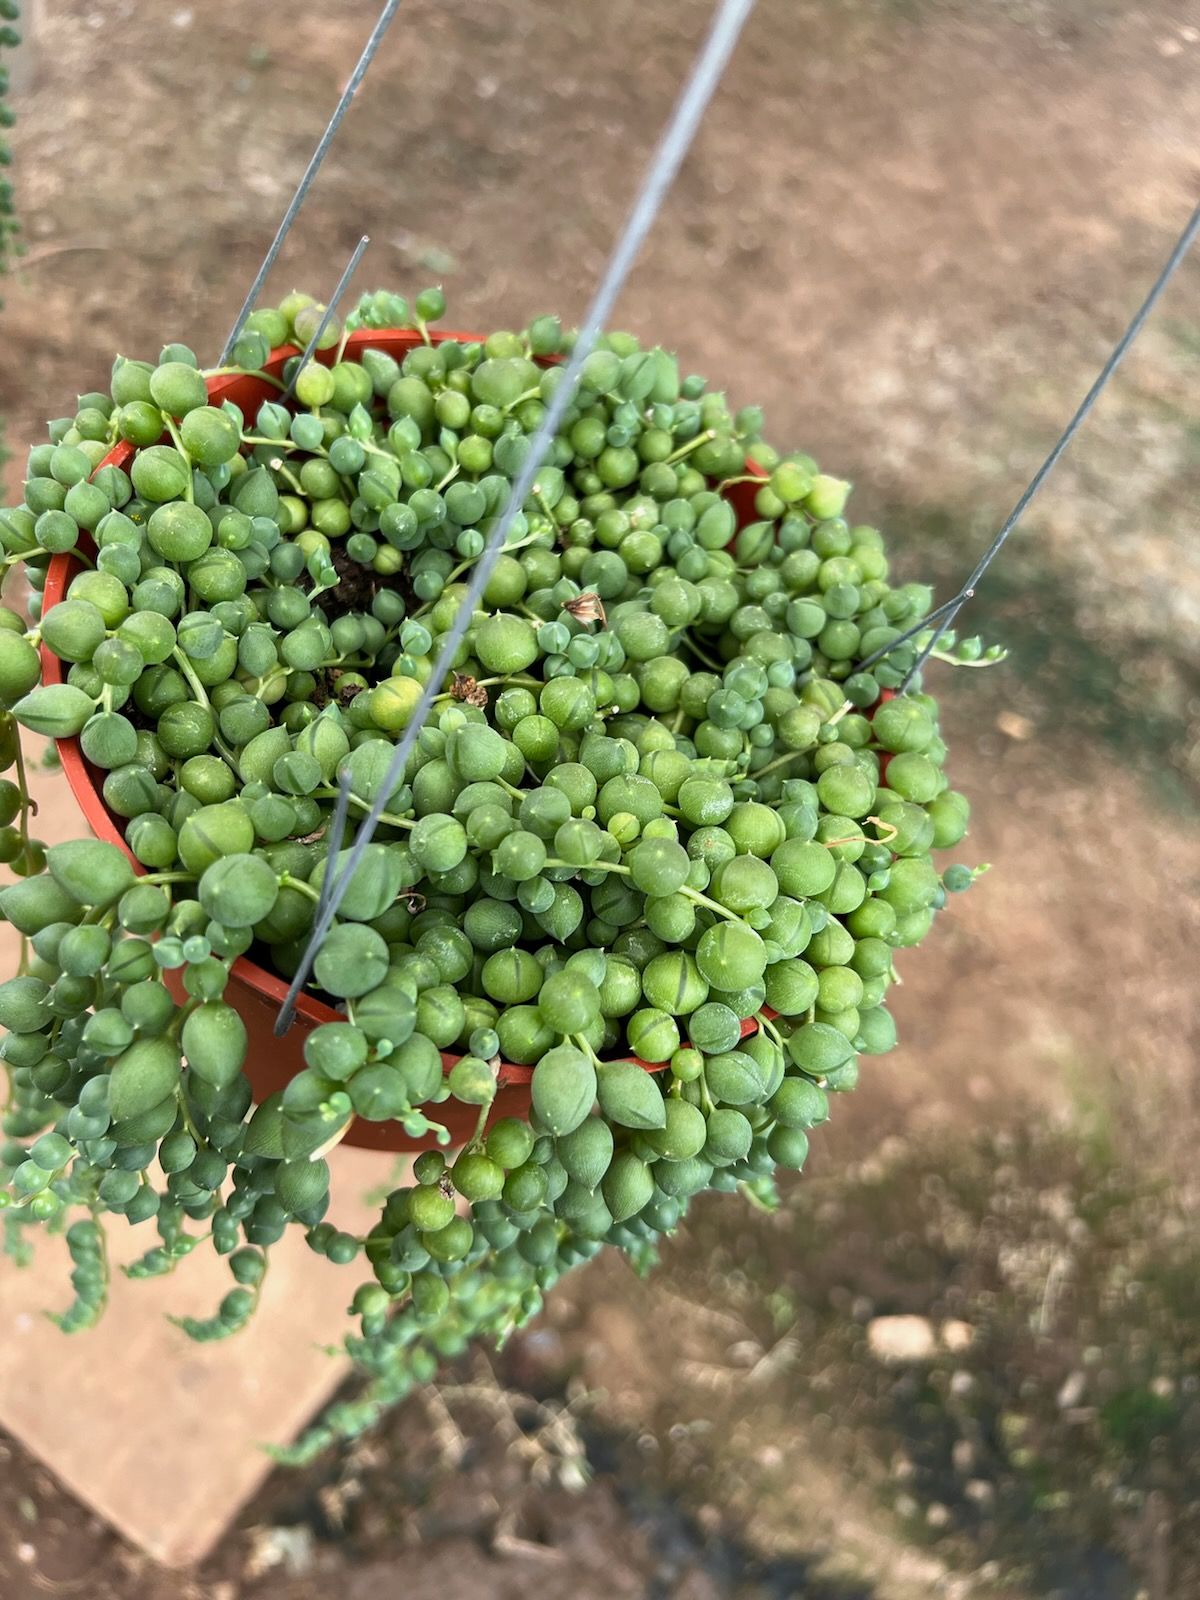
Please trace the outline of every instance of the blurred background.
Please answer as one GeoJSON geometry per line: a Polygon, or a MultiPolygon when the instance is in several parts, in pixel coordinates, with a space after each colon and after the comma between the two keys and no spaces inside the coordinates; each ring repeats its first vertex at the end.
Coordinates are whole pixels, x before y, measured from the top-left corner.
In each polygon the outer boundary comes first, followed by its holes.
{"type": "MultiPolygon", "coordinates": [[[[976,805],[966,854],[994,868],[902,965],[899,1052],[870,1064],[774,1216],[710,1196],[647,1282],[602,1259],[558,1288],[544,1317],[502,1353],[469,1359],[362,1443],[304,1473],[278,1473],[213,1557],[191,1576],[165,1575],[83,1514],[11,1444],[0,1459],[0,1587],[6,1600],[69,1592],[97,1600],[314,1600],[335,1585],[345,1600],[542,1594],[544,1600],[918,1600],[1131,1600],[1200,1595],[1200,1245],[1195,1224],[1200,942],[1200,536],[1200,257],[1186,264],[1127,365],[975,601],[968,626],[1011,647],[1001,668],[929,674],[944,704],[953,780],[976,805]],[[37,1524],[37,1564],[19,1554],[37,1524]]],[[[889,531],[896,569],[951,594],[1066,420],[1165,256],[1200,189],[1200,15],[1181,0],[762,0],[621,304],[619,321],[767,413],[769,438],[856,482],[852,513],[889,531]]],[[[211,362],[378,8],[372,0],[45,1],[16,99],[15,178],[28,249],[0,312],[0,396],[12,497],[25,450],[80,391],[102,385],[114,352],[143,357],[180,338],[211,362]]],[[[446,286],[452,328],[517,327],[544,310],[578,317],[710,12],[702,0],[406,0],[266,293],[328,292],[362,231],[374,240],[355,288],[446,286]]]]}

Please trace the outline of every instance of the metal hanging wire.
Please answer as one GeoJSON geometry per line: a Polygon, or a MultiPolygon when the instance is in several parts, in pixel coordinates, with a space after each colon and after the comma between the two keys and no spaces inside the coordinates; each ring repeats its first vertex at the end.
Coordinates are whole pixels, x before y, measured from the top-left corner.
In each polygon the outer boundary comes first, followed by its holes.
{"type": "Polygon", "coordinates": [[[1197,204],[1151,288],[1118,341],[1072,417],[957,594],[923,619],[859,663],[858,670],[865,670],[922,633],[934,622],[934,631],[902,681],[899,692],[905,693],[967,601],[974,597],[978,585],[1087,418],[1200,233],[1200,208],[1197,204]]]}
{"type": "Polygon", "coordinates": [[[318,909],[309,943],[295,973],[274,1027],[279,1036],[290,1026],[297,1001],[350,882],[392,793],[404,774],[408,758],[447,675],[515,519],[523,507],[571,400],[579,377],[680,166],[756,0],[721,0],[708,34],[648,166],[639,191],[578,332],[572,352],[510,492],[507,503],[472,570],[471,579],[413,715],[397,747],[376,798],[359,827],[344,868],[334,877],[332,859],[324,875],[328,892],[318,909]]]}
{"type": "Polygon", "coordinates": [[[270,272],[349,108],[400,5],[400,0],[387,0],[350,77],[282,219],[272,242],[257,272],[224,345],[218,365],[224,366],[270,272]]]}
{"type": "Polygon", "coordinates": [[[290,380],[284,392],[283,399],[287,400],[292,397],[298,377],[307,365],[319,347],[321,341],[370,242],[368,235],[362,235],[333,291],[314,332],[296,364],[290,380]]]}

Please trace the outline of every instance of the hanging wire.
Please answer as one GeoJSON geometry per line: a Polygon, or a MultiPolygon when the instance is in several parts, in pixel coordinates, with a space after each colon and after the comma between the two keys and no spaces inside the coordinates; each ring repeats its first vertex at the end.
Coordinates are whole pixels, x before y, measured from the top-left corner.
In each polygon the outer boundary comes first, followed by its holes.
{"type": "Polygon", "coordinates": [[[950,611],[952,607],[973,596],[973,590],[964,589],[929,612],[916,624],[908,630],[874,651],[856,664],[855,671],[860,672],[866,671],[902,644],[924,632],[940,618],[950,611]]]}
{"type": "MultiPolygon", "coordinates": [[[[364,235],[359,241],[334,289],[316,330],[297,363],[284,397],[291,396],[300,373],[314,354],[369,244],[369,235],[364,235]]],[[[319,890],[317,905],[317,915],[323,910],[332,886],[333,865],[342,847],[351,793],[349,771],[343,767],[338,778],[338,788],[334,809],[329,826],[327,866],[319,890]]]]}
{"type": "MultiPolygon", "coordinates": [[[[433,670],[371,806],[359,828],[345,864],[316,915],[310,939],[274,1026],[278,1036],[290,1026],[297,1000],[352,877],[392,793],[404,775],[409,756],[475,613],[475,609],[574,395],[576,383],[694,137],[702,117],[756,0],[721,0],[714,21],[649,164],[640,189],[580,329],[571,354],[512,488],[506,505],[472,570],[472,575],[433,670]]],[[[326,869],[326,884],[333,878],[331,868],[326,869]]]]}
{"type": "Polygon", "coordinates": [[[337,793],[327,836],[327,849],[325,869],[319,889],[314,921],[322,916],[329,901],[334,883],[336,862],[343,845],[351,795],[351,780],[349,768],[344,766],[339,770],[337,793]]]}
{"type": "Polygon", "coordinates": [[[369,236],[363,235],[356,247],[329,299],[316,329],[297,363],[283,396],[285,400],[291,398],[299,375],[310,361],[329,325],[354,273],[360,262],[370,241],[369,236]]]}
{"type": "Polygon", "coordinates": [[[1161,296],[1200,232],[1200,208],[1197,204],[1152,287],[1111,352],[1077,410],[958,593],[932,613],[860,662],[857,670],[865,670],[903,644],[924,633],[934,619],[938,618],[932,637],[925,643],[901,684],[898,692],[905,693],[932,653],[943,635],[953,624],[964,604],[975,595],[977,586],[1079,430],[1140,332],[1161,296]]]}
{"type": "Polygon", "coordinates": [[[398,9],[401,0],[386,0],[381,13],[304,173],[248,292],[223,348],[218,365],[224,366],[292,226],[350,105],[353,100],[398,9]]]}

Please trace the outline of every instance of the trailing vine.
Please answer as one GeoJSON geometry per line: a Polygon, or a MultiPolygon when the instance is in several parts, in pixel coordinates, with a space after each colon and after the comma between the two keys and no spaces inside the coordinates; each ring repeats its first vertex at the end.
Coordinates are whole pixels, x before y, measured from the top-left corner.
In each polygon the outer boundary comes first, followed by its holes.
{"type": "MultiPolygon", "coordinates": [[[[15,115],[6,100],[10,84],[10,73],[5,56],[20,43],[20,35],[16,25],[19,19],[19,0],[0,0],[0,169],[9,169],[12,159],[11,146],[6,134],[15,122],[15,115]]],[[[15,242],[20,231],[13,204],[13,186],[6,173],[0,172],[0,275],[9,271],[16,247],[15,242]]]]}

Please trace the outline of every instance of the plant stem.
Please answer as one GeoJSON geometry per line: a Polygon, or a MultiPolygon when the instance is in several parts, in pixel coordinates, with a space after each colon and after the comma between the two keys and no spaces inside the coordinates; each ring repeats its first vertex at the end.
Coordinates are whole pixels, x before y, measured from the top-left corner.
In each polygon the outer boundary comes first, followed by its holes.
{"type": "Polygon", "coordinates": [[[800,756],[810,754],[810,750],[795,750],[778,757],[762,767],[756,769],[749,775],[758,778],[785,765],[800,756]]]}
{"type": "Polygon", "coordinates": [[[186,1130],[196,1144],[198,1149],[203,1149],[207,1147],[207,1142],[199,1132],[192,1117],[186,1094],[182,1085],[176,1091],[180,1114],[186,1130]]]}
{"type": "MultiPolygon", "coordinates": [[[[195,673],[185,654],[177,645],[171,654],[177,662],[181,672],[198,702],[212,711],[211,704],[205,688],[195,673]]],[[[237,773],[237,759],[233,752],[218,733],[214,733],[213,742],[228,765],[237,773]]],[[[214,724],[217,716],[213,712],[214,724]]]]}
{"type": "Polygon", "coordinates": [[[755,1018],[761,1030],[783,1049],[783,1040],[782,1036],[772,1022],[760,1011],[755,1018]]]}
{"type": "Polygon", "coordinates": [[[303,496],[303,490],[299,481],[284,461],[279,460],[269,464],[280,476],[284,478],[298,496],[303,496]]]}
{"type": "Polygon", "coordinates": [[[258,688],[255,692],[255,698],[261,699],[264,693],[269,686],[280,679],[286,679],[290,674],[291,669],[285,666],[277,666],[272,668],[261,678],[258,688]]]}
{"type": "Polygon", "coordinates": [[[584,1034],[580,1033],[569,1036],[573,1043],[587,1055],[595,1067],[600,1069],[604,1064],[584,1034]]]}
{"type": "Polygon", "coordinates": [[[744,920],[734,912],[708,897],[700,892],[685,885],[678,891],[696,904],[702,905],[724,918],[740,924],[744,920]]]}
{"type": "Polygon", "coordinates": [[[625,875],[630,875],[632,869],[621,863],[613,863],[600,860],[582,865],[568,862],[559,858],[547,857],[544,866],[551,868],[559,868],[570,867],[573,871],[585,873],[596,870],[614,872],[625,875]]]}
{"type": "Polygon", "coordinates": [[[194,479],[192,473],[192,463],[191,458],[184,445],[176,423],[167,413],[163,413],[164,422],[176,448],[183,457],[189,469],[185,497],[188,503],[194,503],[194,479]]]}
{"type": "Polygon", "coordinates": [[[1000,664],[1006,658],[1005,654],[988,659],[982,658],[974,660],[964,660],[947,652],[937,649],[930,651],[930,659],[934,659],[954,667],[985,668],[1000,664]]]}
{"type": "Polygon", "coordinates": [[[724,669],[723,665],[712,658],[706,650],[702,649],[692,634],[688,632],[684,634],[682,642],[702,663],[717,674],[723,673],[724,669]]]}
{"type": "Polygon", "coordinates": [[[481,1105],[474,1130],[468,1143],[468,1148],[474,1150],[481,1146],[488,1119],[494,1106],[494,1096],[493,1099],[481,1105]]]}
{"type": "Polygon", "coordinates": [[[279,881],[281,888],[292,888],[306,896],[315,903],[319,902],[319,891],[310,884],[287,873],[280,874],[279,881]]]}
{"type": "Polygon", "coordinates": [[[542,681],[527,675],[517,673],[508,675],[500,675],[476,680],[476,687],[489,687],[503,684],[507,687],[543,687],[542,681]]]}
{"type": "Polygon", "coordinates": [[[216,368],[206,369],[205,376],[222,376],[226,375],[243,376],[251,376],[269,384],[283,392],[287,391],[285,383],[277,377],[264,371],[252,370],[237,366],[221,366],[216,368]]]}
{"type": "MultiPolygon", "coordinates": [[[[397,814],[384,811],[379,815],[379,821],[385,825],[408,829],[415,827],[415,820],[403,817],[397,814]]],[[[328,786],[313,791],[315,798],[336,799],[338,792],[335,788],[328,786]]],[[[371,803],[351,793],[349,797],[349,804],[365,811],[370,809],[371,803]]]]}
{"type": "Polygon", "coordinates": [[[703,444],[712,441],[716,436],[716,430],[708,429],[700,432],[665,458],[663,465],[670,465],[686,456],[703,444]]]}

